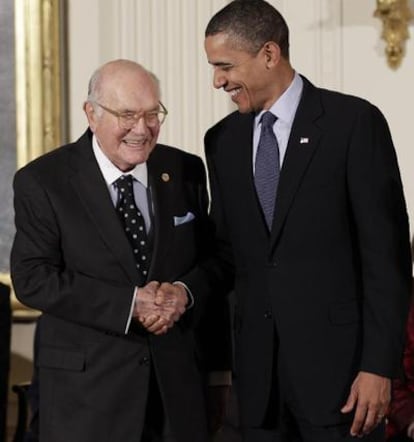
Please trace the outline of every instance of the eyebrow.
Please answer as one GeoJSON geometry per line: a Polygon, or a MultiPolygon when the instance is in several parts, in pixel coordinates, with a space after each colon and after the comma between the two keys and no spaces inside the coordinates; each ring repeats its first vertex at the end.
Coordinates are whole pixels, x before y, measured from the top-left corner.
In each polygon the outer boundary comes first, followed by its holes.
{"type": "Polygon", "coordinates": [[[148,110],[137,110],[127,109],[129,108],[120,111],[120,113],[125,114],[137,114],[143,112],[151,112],[159,110],[160,106],[161,107],[158,103],[156,106],[148,110]]]}
{"type": "Polygon", "coordinates": [[[226,66],[231,66],[234,64],[230,62],[209,62],[210,65],[219,67],[226,66]]]}

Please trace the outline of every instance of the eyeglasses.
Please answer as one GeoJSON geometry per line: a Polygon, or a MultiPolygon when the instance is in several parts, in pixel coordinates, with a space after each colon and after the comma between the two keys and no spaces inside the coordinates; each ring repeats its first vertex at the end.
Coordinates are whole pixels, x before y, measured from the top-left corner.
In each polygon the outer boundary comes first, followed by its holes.
{"type": "Polygon", "coordinates": [[[137,122],[142,118],[144,118],[145,123],[148,127],[152,128],[156,127],[160,125],[164,122],[168,112],[164,105],[159,101],[160,109],[151,111],[131,112],[132,111],[119,112],[109,108],[97,102],[94,103],[109,113],[117,117],[119,126],[120,128],[128,130],[132,129],[137,122]]]}

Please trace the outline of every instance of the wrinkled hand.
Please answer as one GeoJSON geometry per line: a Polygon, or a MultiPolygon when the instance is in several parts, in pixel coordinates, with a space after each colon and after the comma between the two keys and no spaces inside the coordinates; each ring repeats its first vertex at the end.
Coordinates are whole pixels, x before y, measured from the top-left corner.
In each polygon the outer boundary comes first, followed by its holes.
{"type": "Polygon", "coordinates": [[[342,413],[348,413],[355,409],[355,413],[350,432],[351,435],[361,437],[371,432],[375,427],[381,423],[386,413],[391,397],[391,380],[387,378],[371,373],[360,371],[356,377],[351,387],[351,390],[346,403],[341,410],[342,413]]]}
{"type": "Polygon", "coordinates": [[[162,318],[160,306],[155,303],[157,291],[160,287],[160,283],[156,281],[151,281],[145,286],[138,289],[135,301],[135,306],[133,314],[133,317],[138,320],[147,331],[157,335],[165,333],[168,329],[166,326],[166,321],[162,318]]]}
{"type": "Polygon", "coordinates": [[[213,436],[221,430],[224,424],[227,414],[230,392],[230,386],[226,385],[221,386],[207,386],[207,407],[208,427],[210,435],[213,436]]]}
{"type": "Polygon", "coordinates": [[[185,312],[188,301],[187,293],[185,289],[182,285],[167,283],[162,283],[158,289],[156,295],[155,299],[155,303],[160,309],[164,318],[169,322],[173,323],[179,320],[180,316],[185,312]]]}
{"type": "Polygon", "coordinates": [[[135,300],[135,304],[133,313],[133,317],[138,319],[141,323],[144,317],[155,316],[159,315],[158,306],[154,302],[157,290],[160,286],[160,283],[156,281],[151,281],[145,287],[138,288],[135,300]]]}
{"type": "Polygon", "coordinates": [[[174,285],[170,283],[163,283],[155,288],[155,285],[151,286],[153,298],[153,308],[146,311],[139,315],[139,319],[141,323],[148,331],[157,335],[165,334],[181,316],[185,312],[185,308],[188,301],[186,290],[182,285],[174,285]],[[156,291],[152,290],[156,288],[156,291]]]}
{"type": "Polygon", "coordinates": [[[412,439],[413,441],[414,439],[414,421],[410,423],[407,428],[407,434],[408,438],[412,439]]]}

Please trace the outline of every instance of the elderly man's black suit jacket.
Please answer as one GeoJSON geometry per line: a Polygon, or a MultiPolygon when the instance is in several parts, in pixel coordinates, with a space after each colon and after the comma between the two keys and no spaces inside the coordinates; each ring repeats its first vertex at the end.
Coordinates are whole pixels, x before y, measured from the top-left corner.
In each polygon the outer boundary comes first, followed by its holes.
{"type": "MultiPolygon", "coordinates": [[[[40,395],[40,432],[42,441],[88,442],[93,441],[139,441],[144,417],[151,359],[177,442],[205,441],[205,415],[193,332],[189,325],[202,307],[206,291],[202,289],[195,294],[197,304],[167,334],[160,337],[148,334],[133,323],[128,334],[124,334],[135,285],[143,286],[136,271],[132,251],[116,213],[107,188],[92,151],[91,134],[89,130],[75,143],[60,148],[36,160],[17,172],[14,183],[17,232],[12,252],[11,269],[16,295],[25,304],[43,312],[39,336],[38,356],[40,395]]],[[[149,181],[154,209],[154,246],[148,280],[176,281],[189,272],[202,254],[208,241],[206,188],[204,166],[199,158],[170,147],[157,144],[148,161],[149,181]],[[193,221],[174,226],[174,217],[182,217],[191,212],[194,216],[193,221]]],[[[221,369],[210,360],[210,369],[221,369]]]]}
{"type": "Polygon", "coordinates": [[[211,262],[189,283],[201,289],[207,282],[231,286],[235,277],[236,317],[236,367],[243,425],[260,427],[264,418],[275,373],[282,388],[287,390],[287,399],[298,415],[317,425],[333,424],[352,417],[341,417],[340,408],[344,405],[357,372],[363,370],[391,377],[398,373],[404,338],[404,326],[410,294],[411,270],[407,216],[395,152],[386,122],[377,108],[364,100],[317,88],[304,79],[304,90],[293,124],[279,182],[273,227],[268,233],[254,186],[252,160],[253,115],[234,112],[206,132],[205,143],[212,198],[211,217],[215,224],[217,237],[216,259],[211,262]]]}

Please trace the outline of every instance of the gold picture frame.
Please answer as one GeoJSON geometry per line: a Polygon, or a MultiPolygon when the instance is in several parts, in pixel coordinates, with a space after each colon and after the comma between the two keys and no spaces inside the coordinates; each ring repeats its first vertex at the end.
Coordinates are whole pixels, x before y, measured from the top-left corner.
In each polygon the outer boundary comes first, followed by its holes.
{"type": "MultiPolygon", "coordinates": [[[[66,116],[64,110],[65,94],[64,80],[65,76],[64,65],[65,48],[64,21],[66,4],[65,0],[14,0],[15,62],[16,114],[16,165],[18,169],[40,155],[62,144],[66,136],[66,116]]],[[[32,310],[25,307],[16,298],[12,289],[11,303],[14,317],[23,315],[30,316],[38,314],[32,310]]],[[[0,281],[12,287],[10,273],[0,273],[0,281]]]]}
{"type": "Polygon", "coordinates": [[[61,144],[65,127],[63,115],[63,65],[62,60],[63,34],[61,26],[64,9],[64,4],[62,0],[15,0],[15,19],[16,89],[16,117],[17,139],[17,166],[21,167],[29,161],[61,144]]]}

